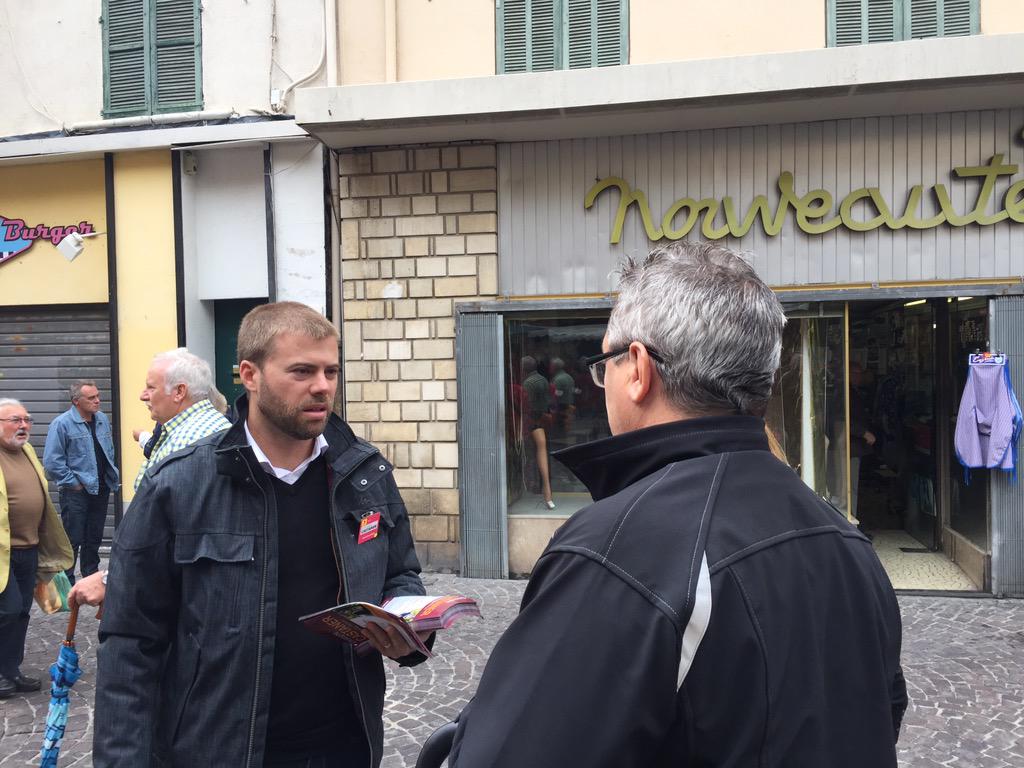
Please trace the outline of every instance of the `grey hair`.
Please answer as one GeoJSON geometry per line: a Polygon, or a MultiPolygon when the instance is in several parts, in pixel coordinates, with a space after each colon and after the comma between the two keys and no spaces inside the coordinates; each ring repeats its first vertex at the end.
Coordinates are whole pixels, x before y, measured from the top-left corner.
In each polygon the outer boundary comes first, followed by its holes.
{"type": "Polygon", "coordinates": [[[654,249],[642,263],[629,259],[620,270],[620,291],[607,328],[609,348],[618,348],[637,340],[663,357],[666,362],[657,364],[670,403],[692,415],[738,413],[762,416],[770,398],[781,355],[781,337],[786,318],[778,298],[745,260],[728,248],[708,242],[682,242],[654,249]]]}
{"type": "Polygon", "coordinates": [[[164,376],[164,391],[168,395],[175,386],[183,384],[187,387],[189,399],[195,402],[208,398],[214,389],[213,376],[209,364],[204,360],[183,347],[158,354],[153,358],[153,363],[165,363],[164,376]]]}
{"type": "Polygon", "coordinates": [[[70,400],[73,402],[82,397],[82,389],[87,386],[97,387],[95,380],[79,379],[72,383],[69,388],[70,400]]]}
{"type": "Polygon", "coordinates": [[[9,407],[20,407],[24,408],[23,404],[19,400],[12,398],[0,398],[0,408],[9,407]]]}

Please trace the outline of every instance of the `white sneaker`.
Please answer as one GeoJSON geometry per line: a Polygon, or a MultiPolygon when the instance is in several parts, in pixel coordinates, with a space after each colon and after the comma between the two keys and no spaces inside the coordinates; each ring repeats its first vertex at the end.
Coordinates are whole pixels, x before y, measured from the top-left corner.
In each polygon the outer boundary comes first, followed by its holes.
{"type": "Polygon", "coordinates": [[[547,508],[552,510],[556,508],[556,506],[553,500],[548,500],[544,502],[547,508]]]}

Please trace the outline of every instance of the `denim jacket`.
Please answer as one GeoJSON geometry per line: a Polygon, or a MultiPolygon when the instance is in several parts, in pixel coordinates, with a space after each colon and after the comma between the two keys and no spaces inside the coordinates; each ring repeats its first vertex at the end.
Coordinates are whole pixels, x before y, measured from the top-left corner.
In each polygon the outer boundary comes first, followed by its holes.
{"type": "MultiPolygon", "coordinates": [[[[100,489],[95,452],[90,428],[74,405],[54,419],[49,428],[45,443],[43,463],[48,477],[60,487],[65,488],[80,484],[89,494],[96,495],[100,489]]],[[[108,469],[105,479],[107,487],[113,491],[119,487],[119,474],[117,468],[110,421],[106,414],[98,411],[94,416],[97,438],[108,462],[108,469]]]]}
{"type": "MultiPolygon", "coordinates": [[[[114,538],[100,637],[93,760],[95,766],[227,766],[246,768],[262,766],[269,711],[277,613],[278,523],[275,495],[268,475],[260,468],[244,434],[246,397],[239,399],[240,419],[230,430],[204,438],[149,469],[114,538]]],[[[373,446],[355,437],[348,425],[333,415],[325,431],[330,479],[331,536],[339,558],[345,600],[377,603],[390,596],[424,593],[406,511],[388,463],[373,446]],[[357,544],[360,517],[369,510],[381,512],[379,535],[367,543],[357,544]]],[[[349,689],[370,748],[372,767],[380,764],[383,748],[384,669],[380,654],[355,655],[347,644],[337,643],[348,673],[349,689]]],[[[414,653],[399,663],[416,664],[424,658],[414,653]]]]}

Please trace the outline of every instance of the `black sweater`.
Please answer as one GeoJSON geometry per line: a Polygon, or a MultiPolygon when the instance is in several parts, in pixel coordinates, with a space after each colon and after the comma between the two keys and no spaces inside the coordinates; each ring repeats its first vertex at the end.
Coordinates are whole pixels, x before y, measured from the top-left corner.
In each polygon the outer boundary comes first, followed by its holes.
{"type": "Polygon", "coordinates": [[[328,476],[325,460],[321,457],[312,463],[293,486],[276,479],[272,481],[277,503],[279,540],[278,603],[272,689],[267,737],[267,760],[301,759],[367,747],[349,692],[342,645],[335,639],[315,634],[298,623],[300,616],[328,608],[341,602],[340,568],[334,553],[328,513],[328,476]]]}

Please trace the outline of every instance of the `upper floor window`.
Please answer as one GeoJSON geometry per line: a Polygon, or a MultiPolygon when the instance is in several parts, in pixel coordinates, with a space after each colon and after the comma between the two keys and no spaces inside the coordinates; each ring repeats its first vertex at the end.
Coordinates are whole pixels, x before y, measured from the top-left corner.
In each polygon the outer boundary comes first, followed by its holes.
{"type": "Polygon", "coordinates": [[[497,73],[507,73],[620,65],[628,62],[628,0],[497,0],[497,73]]]}
{"type": "Polygon", "coordinates": [[[843,46],[934,37],[973,35],[979,32],[979,0],[828,0],[828,46],[843,46]]]}
{"type": "Polygon", "coordinates": [[[201,33],[199,0],[102,0],[104,89],[104,117],[198,110],[202,108],[201,33]]]}

